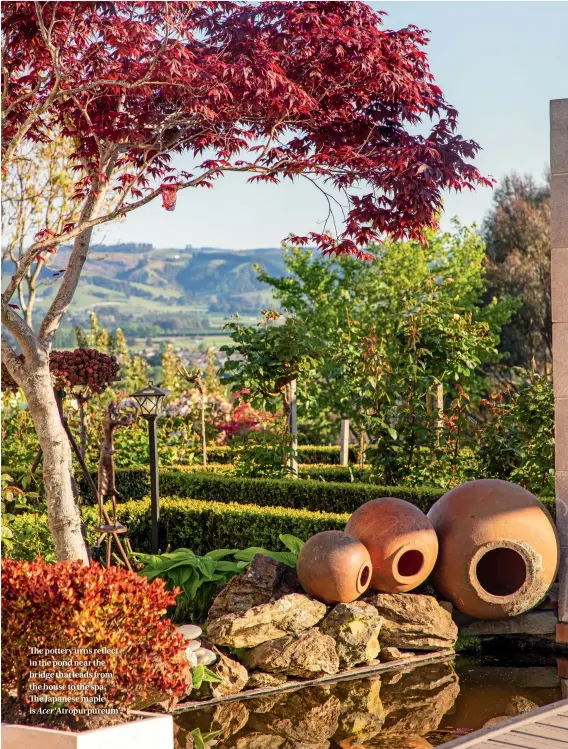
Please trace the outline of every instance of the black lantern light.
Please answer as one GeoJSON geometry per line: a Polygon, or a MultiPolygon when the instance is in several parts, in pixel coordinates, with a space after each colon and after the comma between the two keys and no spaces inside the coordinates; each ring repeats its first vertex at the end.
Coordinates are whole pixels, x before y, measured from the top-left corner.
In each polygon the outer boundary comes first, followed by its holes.
{"type": "Polygon", "coordinates": [[[152,533],[152,554],[159,554],[159,530],[160,520],[159,497],[158,458],[156,422],[161,415],[161,405],[163,400],[171,391],[154,386],[151,381],[148,386],[134,393],[130,397],[135,400],[142,416],[148,423],[150,462],[151,499],[152,533]]]}

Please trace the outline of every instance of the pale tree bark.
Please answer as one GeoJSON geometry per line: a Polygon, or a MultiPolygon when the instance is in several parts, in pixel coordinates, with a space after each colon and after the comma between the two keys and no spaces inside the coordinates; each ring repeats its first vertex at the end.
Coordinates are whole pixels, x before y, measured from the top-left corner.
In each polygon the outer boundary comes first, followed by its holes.
{"type": "Polygon", "coordinates": [[[73,492],[71,476],[71,449],[61,421],[52,385],[49,367],[49,355],[45,352],[39,352],[33,357],[27,357],[24,366],[18,360],[14,361],[13,354],[3,344],[3,358],[10,372],[23,390],[43,454],[43,478],[47,508],[48,521],[58,560],[78,560],[88,563],[88,557],[81,531],[81,519],[73,492]]]}
{"type": "MultiPolygon", "coordinates": [[[[6,341],[2,341],[3,359],[9,372],[24,392],[43,453],[43,474],[49,525],[58,560],[78,560],[88,564],[88,554],[82,534],[80,513],[74,497],[73,486],[71,448],[62,423],[54,393],[49,366],[49,355],[53,338],[61,320],[70,305],[88,254],[92,231],[92,226],[76,237],[66,271],[57,294],[36,335],[23,319],[5,306],[3,310],[3,322],[21,344],[25,358],[23,364],[6,341]]],[[[87,221],[96,216],[105,197],[106,187],[102,181],[95,185],[92,192],[86,200],[81,213],[81,221],[87,221]]]]}

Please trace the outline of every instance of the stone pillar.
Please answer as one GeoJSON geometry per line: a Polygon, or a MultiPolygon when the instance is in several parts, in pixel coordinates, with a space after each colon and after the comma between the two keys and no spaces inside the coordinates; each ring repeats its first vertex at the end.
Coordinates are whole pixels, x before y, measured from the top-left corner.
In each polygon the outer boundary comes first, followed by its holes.
{"type": "Polygon", "coordinates": [[[553,372],[555,405],[556,495],[556,517],[561,549],[561,557],[559,577],[559,622],[557,626],[557,642],[568,642],[568,99],[551,100],[550,116],[551,120],[551,276],[553,339],[553,372]]]}
{"type": "Polygon", "coordinates": [[[350,419],[342,419],[340,423],[341,424],[340,433],[340,466],[348,466],[349,460],[349,447],[350,425],[350,419]]]}

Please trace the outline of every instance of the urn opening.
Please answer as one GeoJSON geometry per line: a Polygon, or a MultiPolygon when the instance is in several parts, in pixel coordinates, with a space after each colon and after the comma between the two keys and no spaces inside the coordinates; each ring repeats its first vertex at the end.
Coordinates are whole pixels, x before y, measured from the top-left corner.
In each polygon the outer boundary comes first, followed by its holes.
{"type": "Polygon", "coordinates": [[[360,592],[364,591],[367,587],[369,583],[371,575],[371,569],[370,565],[365,563],[362,567],[360,571],[357,586],[360,592]]]}
{"type": "Polygon", "coordinates": [[[498,547],[490,550],[481,556],[477,563],[475,572],[478,582],[485,591],[491,595],[502,597],[511,595],[518,591],[525,583],[527,578],[527,568],[524,558],[515,549],[504,547],[498,547]]]}
{"type": "Polygon", "coordinates": [[[397,569],[400,576],[405,577],[413,577],[420,572],[424,564],[424,556],[420,550],[412,549],[404,552],[398,560],[397,569]]]}

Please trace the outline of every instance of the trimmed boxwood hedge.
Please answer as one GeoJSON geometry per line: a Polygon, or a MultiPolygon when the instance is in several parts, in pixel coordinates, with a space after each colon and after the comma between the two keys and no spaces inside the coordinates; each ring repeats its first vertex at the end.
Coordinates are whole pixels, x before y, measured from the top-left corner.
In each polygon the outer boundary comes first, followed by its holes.
{"type": "MultiPolygon", "coordinates": [[[[298,462],[306,464],[339,464],[340,456],[340,450],[339,446],[324,446],[300,445],[297,450],[298,454],[298,462]]],[[[236,450],[228,446],[210,446],[207,451],[209,460],[218,463],[232,463],[236,450]]],[[[357,463],[358,448],[355,446],[350,446],[349,451],[349,461],[353,463],[357,463]]]]}
{"type": "MultiPolygon", "coordinates": [[[[379,496],[393,496],[408,500],[425,511],[443,494],[443,490],[434,488],[386,487],[371,484],[328,482],[312,480],[307,481],[291,479],[252,479],[182,468],[160,470],[160,492],[166,496],[189,497],[217,502],[248,504],[293,508],[336,513],[352,512],[365,502],[379,496]]],[[[149,470],[144,468],[132,469],[116,469],[117,488],[123,500],[139,499],[149,493],[149,470]]],[[[86,486],[82,486],[83,491],[87,491],[86,486]]]]}
{"type": "MultiPolygon", "coordinates": [[[[323,513],[277,507],[261,507],[255,505],[205,501],[187,498],[166,497],[161,499],[161,548],[165,550],[169,545],[172,549],[183,547],[191,549],[199,555],[218,548],[245,548],[251,546],[262,546],[276,550],[283,549],[278,534],[292,534],[304,540],[321,531],[333,529],[343,529],[348,519],[348,514],[323,513]]],[[[150,501],[146,499],[121,503],[119,510],[120,521],[127,526],[129,539],[134,551],[150,553],[151,525],[150,501]]],[[[47,529],[47,517],[23,514],[16,517],[13,526],[16,532],[32,531],[38,526],[47,529]]],[[[45,554],[54,551],[50,535],[45,533],[33,548],[22,548],[18,558],[32,559],[36,554],[45,554]]],[[[93,529],[97,521],[96,508],[86,507],[82,511],[90,542],[94,543],[96,534],[93,529]]]]}
{"type": "MultiPolygon", "coordinates": [[[[176,497],[169,497],[161,502],[161,529],[163,533],[160,546],[165,549],[169,545],[172,549],[183,547],[191,548],[195,553],[202,554],[217,548],[245,548],[251,546],[262,546],[276,550],[281,549],[280,534],[292,534],[304,540],[321,531],[333,529],[344,529],[349,514],[323,513],[278,507],[262,507],[252,504],[223,503],[176,497]]],[[[134,549],[140,551],[149,550],[150,536],[150,506],[147,500],[124,503],[120,508],[120,519],[129,529],[129,536],[134,549]]]]}
{"type": "MultiPolygon", "coordinates": [[[[368,500],[382,496],[391,496],[407,500],[427,513],[435,501],[445,493],[445,489],[428,487],[384,486],[366,483],[350,483],[287,479],[251,479],[198,470],[194,467],[173,468],[160,471],[160,490],[163,496],[190,497],[214,502],[248,504],[337,513],[351,513],[368,500]]],[[[123,501],[139,499],[149,494],[149,472],[147,468],[117,469],[116,474],[117,487],[123,501]]],[[[541,497],[543,503],[554,516],[554,497],[541,497]]],[[[89,496],[85,481],[82,487],[83,496],[89,496]]]]}

